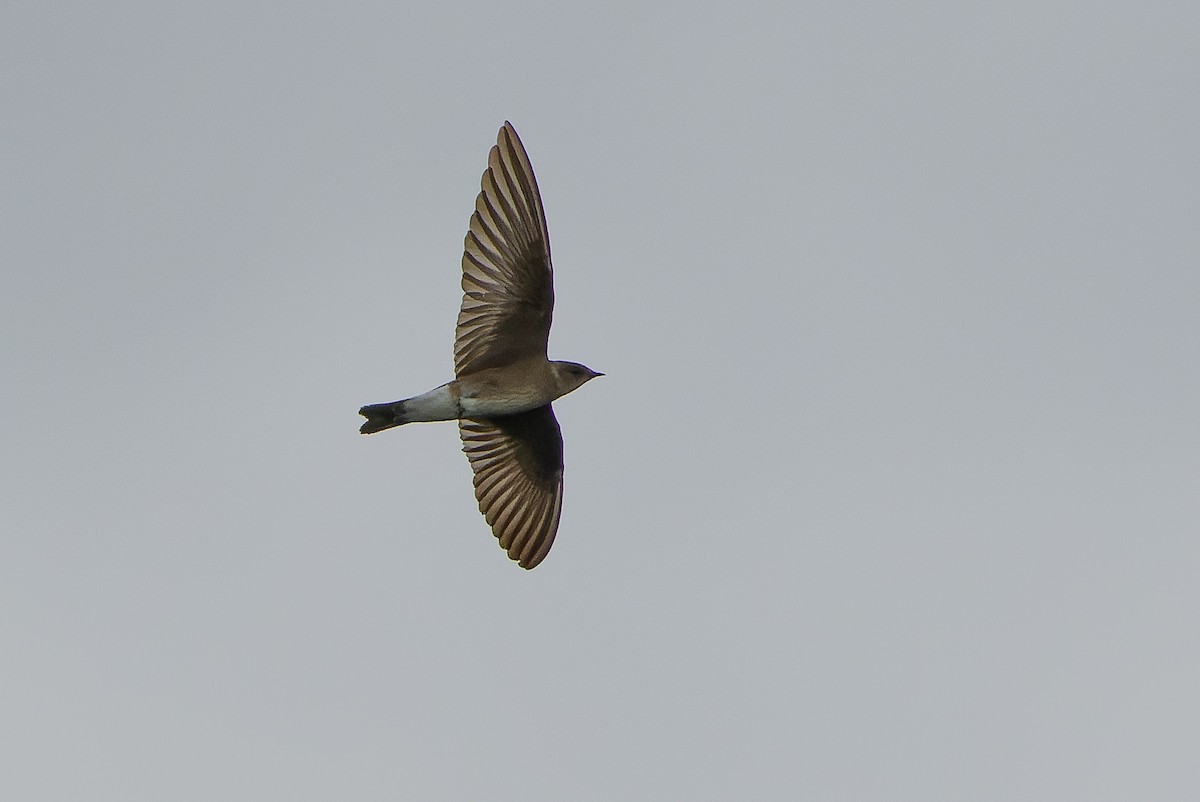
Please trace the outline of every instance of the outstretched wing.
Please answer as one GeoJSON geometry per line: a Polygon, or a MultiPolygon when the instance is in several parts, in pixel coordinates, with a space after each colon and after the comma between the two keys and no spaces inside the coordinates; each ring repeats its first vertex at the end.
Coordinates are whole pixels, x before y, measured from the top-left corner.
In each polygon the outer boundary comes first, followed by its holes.
{"type": "Polygon", "coordinates": [[[534,357],[545,358],[553,306],[553,284],[548,232],[538,188],[528,157],[511,123],[505,122],[489,155],[488,166],[482,177],[480,192],[464,243],[462,286],[464,294],[456,329],[455,352],[456,377],[534,357]]]}
{"type": "Polygon", "coordinates": [[[480,510],[508,555],[525,569],[531,569],[542,561],[552,546],[560,518],[563,488],[562,440],[559,426],[549,404],[521,414],[486,420],[460,419],[460,437],[474,473],[473,483],[480,510]]]}

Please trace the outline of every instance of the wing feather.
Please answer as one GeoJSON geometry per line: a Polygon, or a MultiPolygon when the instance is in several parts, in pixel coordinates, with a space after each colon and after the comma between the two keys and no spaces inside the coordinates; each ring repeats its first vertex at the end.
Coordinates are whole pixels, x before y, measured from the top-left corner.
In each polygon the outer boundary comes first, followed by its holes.
{"type": "Polygon", "coordinates": [[[552,545],[561,515],[563,465],[561,433],[550,404],[518,415],[485,420],[463,419],[459,421],[461,439],[474,473],[474,488],[479,507],[502,547],[524,568],[533,568],[543,560],[552,545]]]}
{"type": "Polygon", "coordinates": [[[539,190],[528,156],[511,124],[505,122],[489,155],[488,166],[481,179],[481,189],[464,243],[462,266],[463,298],[458,319],[455,346],[455,369],[457,377],[537,356],[545,358],[553,307],[553,281],[548,232],[539,190]]]}

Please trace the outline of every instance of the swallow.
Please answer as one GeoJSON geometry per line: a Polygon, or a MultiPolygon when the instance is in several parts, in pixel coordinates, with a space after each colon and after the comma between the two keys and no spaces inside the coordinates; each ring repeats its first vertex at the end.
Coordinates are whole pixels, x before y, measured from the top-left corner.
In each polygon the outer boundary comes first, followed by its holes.
{"type": "Polygon", "coordinates": [[[559,525],[563,492],[563,440],[551,403],[601,374],[579,363],[549,360],[547,354],[554,299],[552,262],[545,213],[530,160],[512,124],[505,122],[491,151],[465,239],[461,281],[463,297],[457,321],[454,349],[454,380],[421,395],[398,401],[363,406],[358,413],[366,418],[359,432],[371,434],[412,422],[457,420],[463,447],[473,471],[474,492],[480,510],[508,556],[526,570],[536,567],[549,553],[559,525]]]}

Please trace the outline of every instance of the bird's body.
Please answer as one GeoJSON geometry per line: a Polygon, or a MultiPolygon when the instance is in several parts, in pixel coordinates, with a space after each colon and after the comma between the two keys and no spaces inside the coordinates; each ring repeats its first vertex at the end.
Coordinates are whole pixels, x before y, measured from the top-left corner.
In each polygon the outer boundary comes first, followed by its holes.
{"type": "Polygon", "coordinates": [[[365,406],[359,412],[369,419],[361,429],[362,433],[372,433],[407,423],[510,416],[547,405],[598,374],[577,363],[530,359],[504,367],[490,368],[469,374],[415,397],[395,402],[365,406]]]}
{"type": "Polygon", "coordinates": [[[550,403],[600,374],[578,363],[548,360],[546,351],[554,298],[548,234],[540,196],[529,160],[514,129],[506,121],[491,152],[465,243],[462,265],[463,296],[455,340],[455,379],[422,395],[394,402],[364,406],[359,413],[368,419],[359,430],[366,435],[412,422],[458,420],[464,449],[473,467],[475,492],[481,511],[510,557],[527,569],[536,566],[547,554],[557,530],[562,500],[562,439],[550,403]]]}

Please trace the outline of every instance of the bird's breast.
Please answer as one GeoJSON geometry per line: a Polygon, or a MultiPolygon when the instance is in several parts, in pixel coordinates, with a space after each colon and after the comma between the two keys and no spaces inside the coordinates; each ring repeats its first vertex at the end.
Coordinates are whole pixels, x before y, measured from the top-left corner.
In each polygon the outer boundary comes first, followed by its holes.
{"type": "Polygon", "coordinates": [[[554,399],[554,393],[535,372],[501,368],[482,372],[459,380],[461,392],[461,404],[464,417],[494,417],[521,413],[545,405],[554,399]]]}
{"type": "Polygon", "coordinates": [[[516,396],[476,398],[472,399],[463,398],[461,402],[463,417],[472,418],[490,418],[517,414],[545,405],[546,401],[530,396],[516,396]]]}

